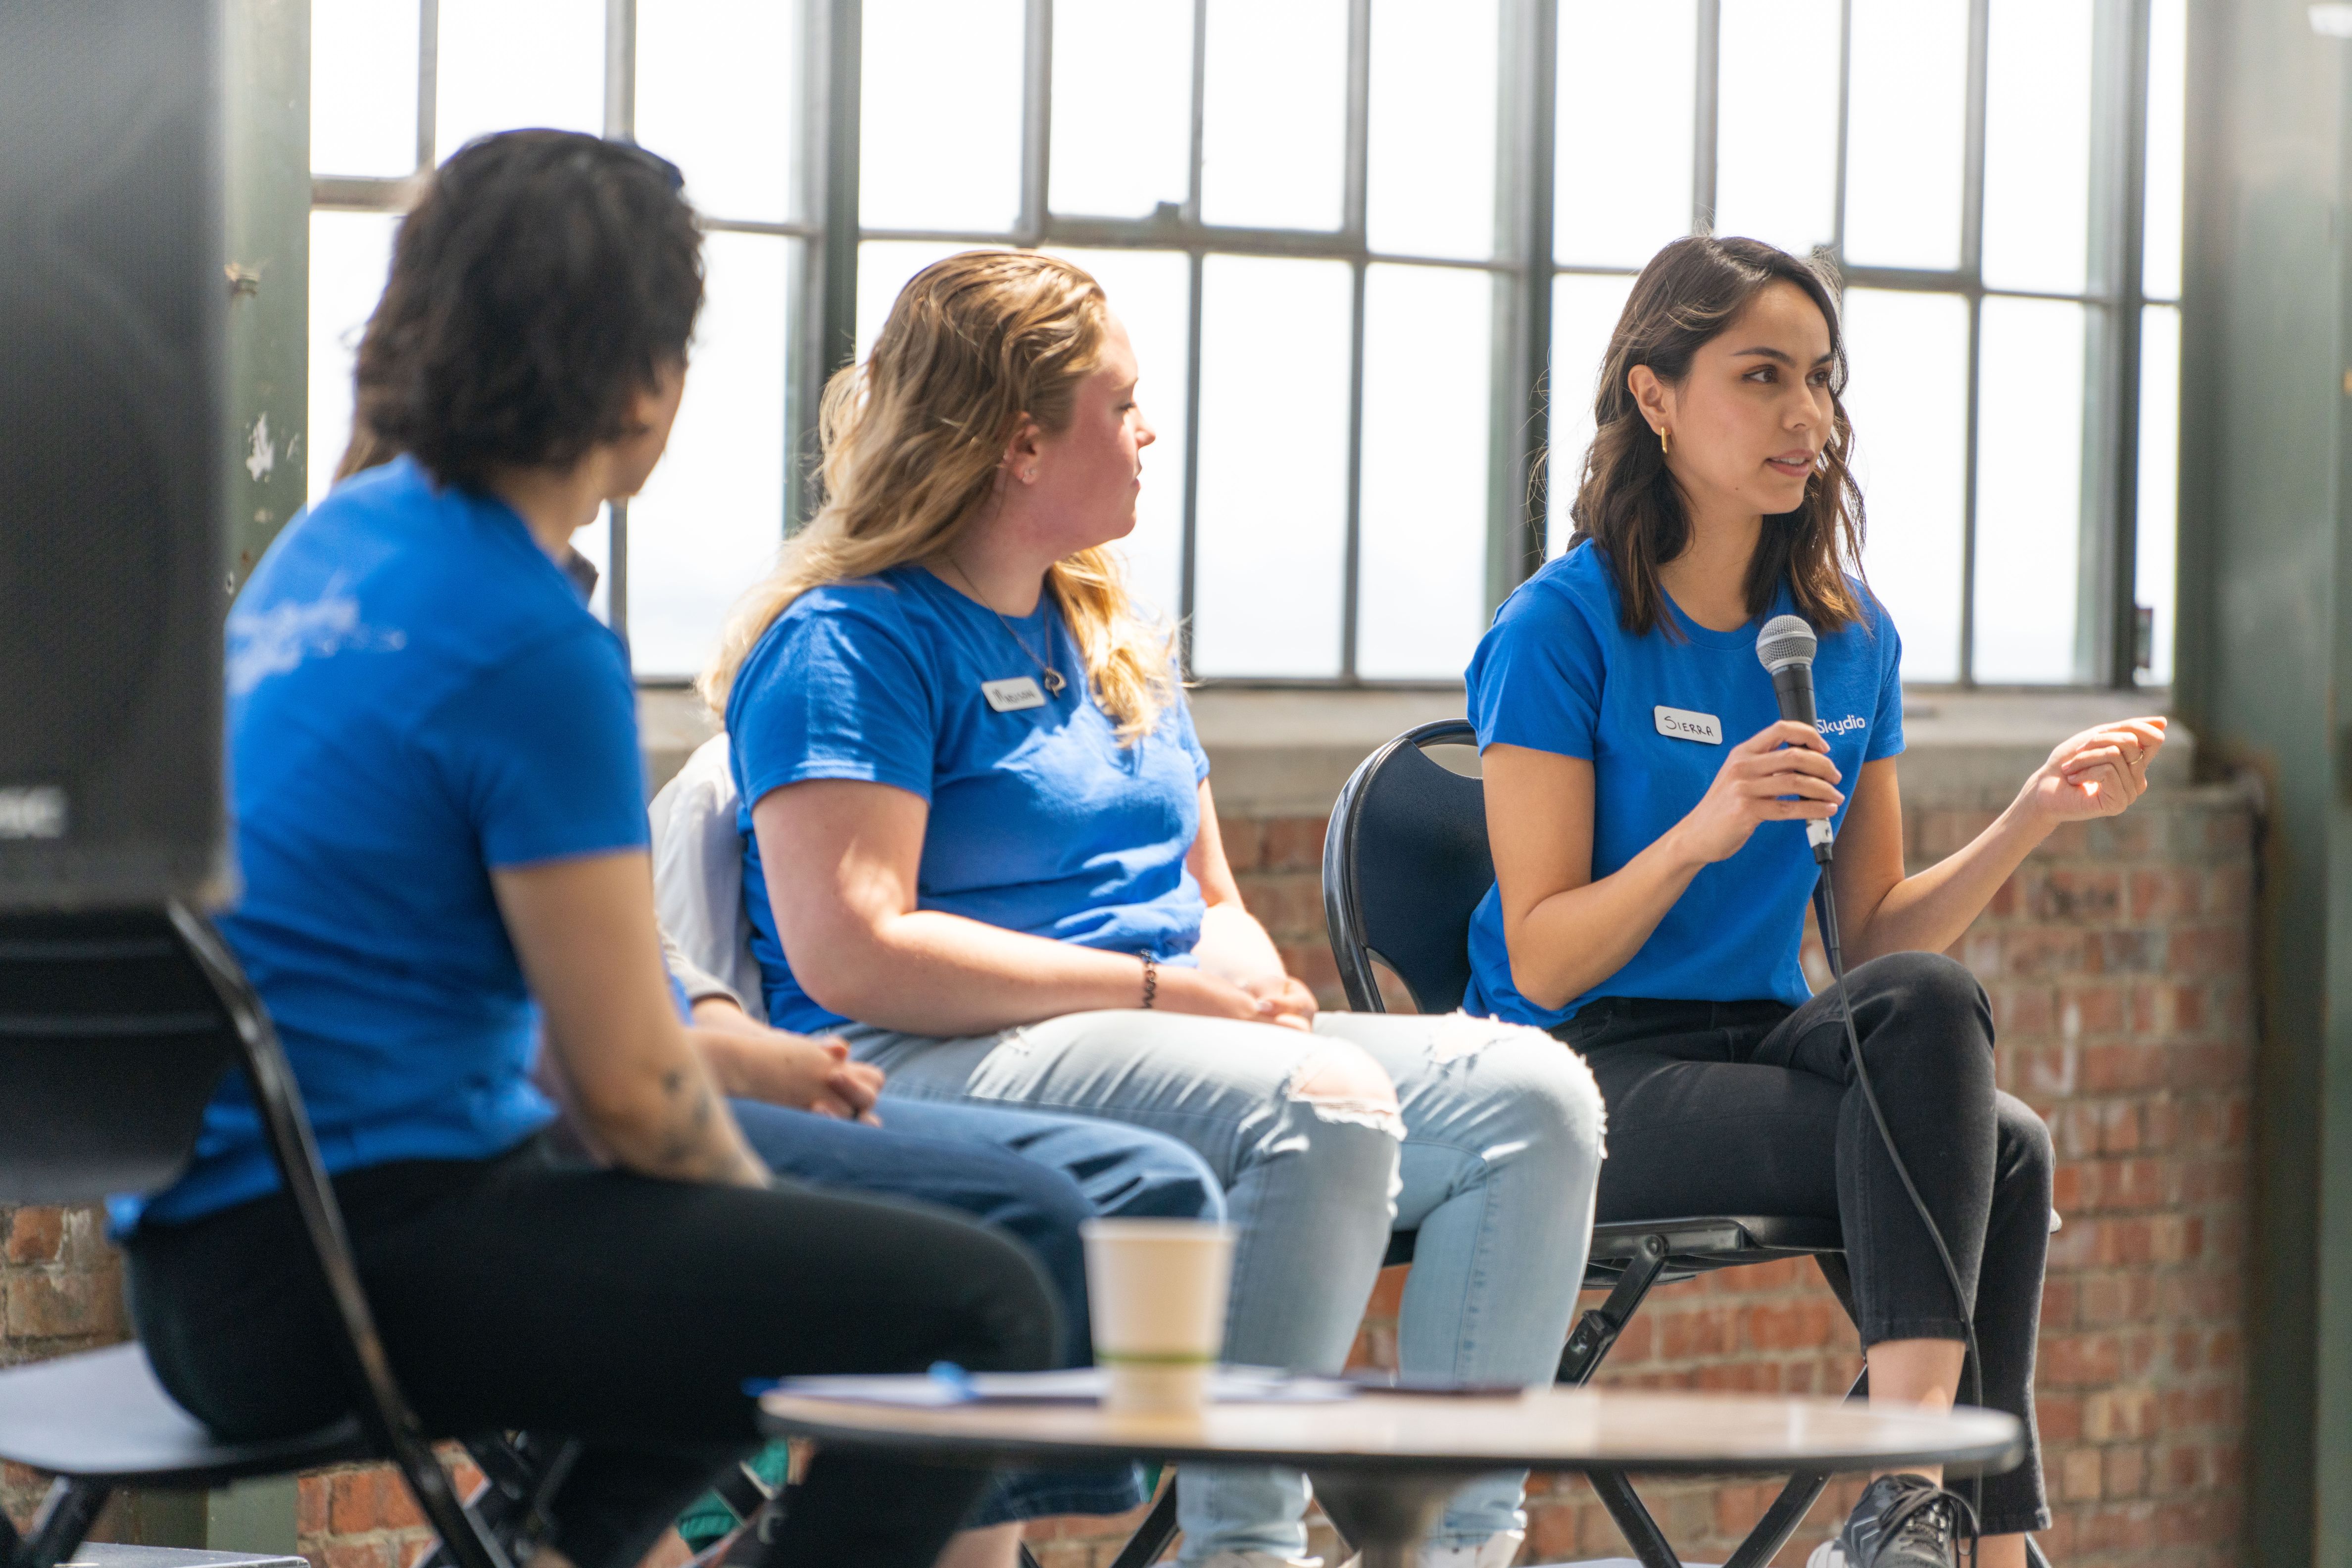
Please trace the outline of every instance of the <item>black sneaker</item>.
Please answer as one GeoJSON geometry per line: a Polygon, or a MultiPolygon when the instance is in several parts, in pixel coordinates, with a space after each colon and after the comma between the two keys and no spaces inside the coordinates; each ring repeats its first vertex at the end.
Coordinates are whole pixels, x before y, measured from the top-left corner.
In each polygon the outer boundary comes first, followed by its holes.
{"type": "Polygon", "coordinates": [[[1838,1536],[1816,1548],[1808,1560],[1807,1568],[1957,1568],[1958,1542],[1964,1531],[1972,1541],[1976,1532],[1973,1512],[1965,1500],[1915,1473],[1882,1476],[1867,1488],[1838,1536]]]}

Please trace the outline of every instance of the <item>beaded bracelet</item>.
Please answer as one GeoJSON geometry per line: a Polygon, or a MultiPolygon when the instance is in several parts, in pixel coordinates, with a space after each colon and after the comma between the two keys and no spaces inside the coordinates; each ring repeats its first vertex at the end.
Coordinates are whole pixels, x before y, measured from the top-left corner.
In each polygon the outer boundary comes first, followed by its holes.
{"type": "Polygon", "coordinates": [[[1156,1002],[1158,963],[1156,958],[1147,952],[1139,954],[1143,968],[1141,1007],[1147,1010],[1153,1009],[1156,1002]]]}

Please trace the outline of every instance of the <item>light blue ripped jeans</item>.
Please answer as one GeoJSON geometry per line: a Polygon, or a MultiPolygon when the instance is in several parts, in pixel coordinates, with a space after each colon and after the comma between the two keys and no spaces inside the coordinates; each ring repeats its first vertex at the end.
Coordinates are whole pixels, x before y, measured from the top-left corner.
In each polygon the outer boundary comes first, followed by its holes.
{"type": "MultiPolygon", "coordinates": [[[[1239,1230],[1225,1359],[1328,1373],[1342,1367],[1393,1227],[1419,1232],[1403,1301],[1400,1352],[1405,1373],[1486,1383],[1542,1384],[1553,1378],[1586,1261],[1603,1127],[1602,1101],[1580,1058],[1536,1029],[1468,1017],[1322,1014],[1312,1035],[1264,1024],[1129,1009],[1071,1015],[993,1036],[943,1039],[853,1026],[841,1031],[856,1056],[887,1071],[886,1095],[1013,1105],[1113,1119],[1176,1135],[1202,1155],[1225,1187],[1229,1215],[1239,1230]],[[1366,1064],[1368,1056],[1393,1083],[1400,1112],[1389,1114],[1366,1064]]],[[[1184,1563],[1199,1563],[1222,1551],[1304,1554],[1307,1484],[1292,1470],[1193,1468],[1179,1491],[1184,1563]]],[[[1433,1544],[1467,1546],[1523,1525],[1520,1475],[1482,1478],[1454,1497],[1433,1544]]]]}

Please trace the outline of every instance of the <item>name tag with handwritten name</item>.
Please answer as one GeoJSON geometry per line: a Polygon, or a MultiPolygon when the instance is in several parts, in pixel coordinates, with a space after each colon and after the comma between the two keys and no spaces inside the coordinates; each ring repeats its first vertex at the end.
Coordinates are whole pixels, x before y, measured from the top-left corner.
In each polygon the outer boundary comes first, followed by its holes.
{"type": "Polygon", "coordinates": [[[1036,709],[1046,705],[1046,698],[1034,678],[1024,677],[982,681],[982,690],[992,710],[1001,713],[1036,709]]]}
{"type": "Polygon", "coordinates": [[[1655,725],[1659,733],[1667,737],[1714,745],[1722,745],[1723,738],[1720,722],[1717,716],[1700,712],[1680,710],[1661,705],[1654,708],[1655,725]]]}

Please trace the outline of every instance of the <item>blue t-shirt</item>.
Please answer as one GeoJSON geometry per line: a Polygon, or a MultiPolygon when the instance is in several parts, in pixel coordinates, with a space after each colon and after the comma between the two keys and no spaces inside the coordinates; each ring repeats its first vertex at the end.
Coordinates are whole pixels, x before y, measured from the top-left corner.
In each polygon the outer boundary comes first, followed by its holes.
{"type": "Polygon", "coordinates": [[[744,891],[771,1022],[793,1031],[820,1032],[848,1021],[821,1006],[801,987],[779,942],[750,811],[766,793],[803,780],[857,780],[890,785],[920,796],[930,807],[917,882],[919,906],[1038,936],[1187,963],[1199,937],[1204,902],[1184,862],[1199,830],[1199,784],[1210,770],[1181,695],[1147,737],[1126,746],[1089,692],[1083,658],[1050,597],[1009,625],[922,567],[899,567],[870,579],[812,589],[795,600],[753,647],[732,685],[726,715],[745,839],[744,891]],[[1066,689],[1039,706],[997,710],[982,684],[1043,677],[1015,637],[1065,678],[1066,689]]]}
{"type": "MultiPolygon", "coordinates": [[[[1755,655],[1762,618],[1791,612],[1785,586],[1763,617],[1730,633],[1704,628],[1666,600],[1682,640],[1661,626],[1637,637],[1623,629],[1617,585],[1600,548],[1584,544],[1549,563],[1506,600],[1466,671],[1468,708],[1482,747],[1503,743],[1585,759],[1594,765],[1593,879],[1619,870],[1696,807],[1721,768],[1727,751],[1779,720],[1771,679],[1755,655]],[[1697,722],[1677,723],[1661,709],[1715,719],[1720,744],[1685,737],[1697,722]]],[[[1497,891],[1489,889],[1471,925],[1468,1011],[1550,1028],[1598,996],[1801,1002],[1810,994],[1799,961],[1803,913],[1817,875],[1801,821],[1762,823],[1738,854],[1701,869],[1633,957],[1619,971],[1557,1011],[1538,1006],[1513,988],[1497,891]]],[[[1866,621],[1821,635],[1813,670],[1818,721],[1850,798],[1863,764],[1903,751],[1899,638],[1883,606],[1856,582],[1866,621]]]]}
{"type": "MultiPolygon", "coordinates": [[[[331,1173],[405,1159],[480,1159],[509,1149],[548,1122],[553,1110],[531,1083],[538,1018],[492,895],[490,869],[646,846],[647,828],[631,676],[620,642],[589,614],[574,586],[502,501],[436,487],[405,458],[350,480],[283,531],[227,619],[227,734],[236,849],[245,890],[221,928],[274,1016],[331,1173]]],[[[229,1076],[208,1108],[191,1168],[152,1200],[116,1199],[116,1224],[184,1221],[274,1191],[278,1183],[241,1075],[229,1076]]]]}

